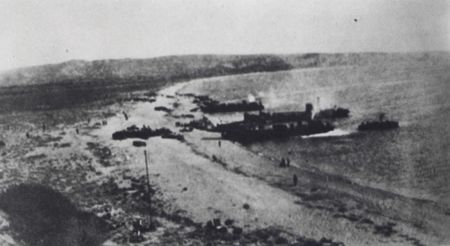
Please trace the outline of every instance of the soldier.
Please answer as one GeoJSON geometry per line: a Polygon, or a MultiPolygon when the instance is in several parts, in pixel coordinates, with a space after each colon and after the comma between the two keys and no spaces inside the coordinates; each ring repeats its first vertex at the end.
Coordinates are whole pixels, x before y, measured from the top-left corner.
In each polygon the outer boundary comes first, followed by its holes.
{"type": "Polygon", "coordinates": [[[286,159],[282,158],[279,166],[282,168],[284,168],[286,164],[285,161],[285,160],[286,159]]]}
{"type": "Polygon", "coordinates": [[[140,233],[141,232],[143,228],[143,224],[142,219],[138,219],[134,221],[133,224],[133,230],[137,232],[138,232],[139,235],[140,233]]]}
{"type": "Polygon", "coordinates": [[[296,174],[293,174],[293,185],[296,186],[297,186],[298,182],[298,178],[296,174]]]}

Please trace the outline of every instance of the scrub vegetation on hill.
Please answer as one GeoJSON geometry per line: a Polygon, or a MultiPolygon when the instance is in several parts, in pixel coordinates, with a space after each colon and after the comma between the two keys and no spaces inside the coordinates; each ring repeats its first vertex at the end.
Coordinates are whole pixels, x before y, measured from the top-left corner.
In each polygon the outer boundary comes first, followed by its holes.
{"type": "Polygon", "coordinates": [[[97,245],[104,240],[107,233],[107,225],[99,218],[92,214],[78,210],[74,204],[67,198],[59,192],[45,186],[34,184],[21,184],[11,187],[0,195],[0,209],[6,212],[10,218],[10,226],[27,245],[43,246],[76,245],[83,245],[90,246],[97,245]]]}
{"type": "Polygon", "coordinates": [[[104,104],[109,104],[131,92],[142,90],[150,90],[155,91],[163,87],[179,81],[185,81],[193,79],[236,74],[277,71],[313,67],[346,66],[361,66],[386,63],[404,63],[422,61],[428,61],[432,65],[443,60],[450,61],[448,53],[440,52],[432,52],[430,53],[359,53],[337,54],[321,54],[317,53],[286,55],[199,55],[171,56],[147,59],[126,59],[89,61],[73,60],[62,63],[23,68],[7,71],[0,75],[0,112],[15,110],[26,110],[67,108],[97,102],[104,104]]]}
{"type": "Polygon", "coordinates": [[[189,56],[175,56],[146,59],[129,59],[88,61],[74,60],[58,64],[47,65],[24,68],[9,71],[0,75],[0,87],[4,87],[0,93],[0,111],[21,110],[49,109],[71,107],[96,101],[111,102],[125,93],[140,90],[156,90],[171,83],[198,78],[235,74],[268,71],[287,70],[293,68],[278,56],[266,55],[226,56],[204,55],[198,56],[193,55],[189,56]]]}

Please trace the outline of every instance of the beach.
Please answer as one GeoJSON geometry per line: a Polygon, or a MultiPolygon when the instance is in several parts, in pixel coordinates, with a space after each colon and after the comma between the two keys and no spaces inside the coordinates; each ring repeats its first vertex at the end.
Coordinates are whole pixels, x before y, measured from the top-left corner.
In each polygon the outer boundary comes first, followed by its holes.
{"type": "MultiPolygon", "coordinates": [[[[144,148],[147,152],[151,185],[157,191],[152,198],[161,208],[151,208],[188,219],[200,226],[213,219],[231,220],[246,233],[268,228],[282,231],[287,239],[293,243],[299,236],[319,241],[324,238],[348,245],[438,245],[449,240],[446,230],[450,224],[450,218],[446,209],[431,201],[417,199],[358,184],[339,176],[316,169],[297,161],[286,168],[279,168],[279,159],[251,151],[243,145],[220,139],[220,134],[195,129],[191,132],[183,132],[184,141],[155,137],[145,140],[147,146],[139,148],[132,145],[132,139],[112,140],[112,133],[133,125],[140,126],[147,125],[153,128],[166,127],[177,133],[175,122],[189,119],[180,119],[180,115],[190,113],[190,109],[195,108],[191,97],[176,93],[194,81],[174,85],[159,91],[154,102],[124,102],[92,113],[85,120],[67,124],[60,124],[42,130],[40,124],[19,122],[12,127],[4,125],[3,137],[7,139],[2,160],[3,169],[2,189],[21,182],[37,182],[47,184],[67,195],[83,209],[101,215],[103,207],[108,207],[114,221],[125,222],[135,216],[145,217],[149,209],[139,210],[129,206],[126,199],[119,202],[115,198],[98,191],[107,182],[113,182],[119,189],[118,193],[132,191],[130,177],[145,177],[144,148]],[[156,105],[173,109],[170,113],[155,110],[156,105]],[[293,186],[292,174],[297,174],[298,184],[293,186]]],[[[187,227],[186,234],[194,229],[182,223],[176,225],[160,213],[154,217],[161,223],[157,231],[144,234],[145,240],[141,245],[165,243],[161,238],[164,231],[187,227]]],[[[104,245],[118,245],[126,234],[124,227],[113,232],[104,245]]],[[[202,112],[193,112],[195,119],[203,117],[202,112]]],[[[8,237],[4,237],[3,242],[7,243],[8,237]]]]}

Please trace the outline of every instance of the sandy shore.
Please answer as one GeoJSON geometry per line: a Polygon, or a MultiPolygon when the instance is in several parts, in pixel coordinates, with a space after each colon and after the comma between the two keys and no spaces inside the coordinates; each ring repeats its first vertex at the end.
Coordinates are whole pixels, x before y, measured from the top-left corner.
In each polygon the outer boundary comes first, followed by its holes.
{"type": "MultiPolygon", "coordinates": [[[[219,137],[216,133],[195,130],[184,134],[185,142],[157,137],[146,140],[148,153],[151,184],[159,189],[159,194],[168,211],[176,212],[198,223],[205,223],[214,218],[231,219],[246,231],[268,228],[277,228],[290,234],[319,240],[323,237],[342,242],[346,245],[437,245],[450,241],[450,237],[447,233],[450,223],[450,218],[441,207],[431,202],[414,200],[373,188],[360,186],[339,177],[325,174],[310,168],[306,168],[300,163],[293,163],[290,168],[278,168],[278,160],[251,152],[239,144],[226,141],[210,140],[219,137]],[[299,183],[296,187],[292,186],[292,176],[295,172],[299,178],[299,183]],[[384,233],[386,229],[392,233],[384,233]]],[[[1,163],[4,177],[1,181],[1,188],[5,188],[14,183],[37,181],[46,182],[72,196],[82,207],[92,209],[93,204],[98,204],[101,197],[94,201],[87,199],[85,184],[96,187],[112,177],[119,186],[130,187],[128,176],[139,177],[145,175],[144,148],[133,147],[131,139],[116,141],[112,140],[112,133],[133,125],[148,125],[153,128],[166,127],[176,132],[175,121],[188,121],[177,117],[195,107],[191,98],[175,94],[187,84],[181,83],[160,91],[154,103],[143,102],[112,106],[111,112],[115,115],[106,117],[99,113],[88,121],[79,122],[69,126],[59,125],[48,131],[36,133],[39,126],[22,125],[17,129],[2,132],[2,138],[7,139],[1,163]],[[107,148],[112,152],[108,158],[109,165],[102,165],[90,149],[86,147],[90,143],[107,148]],[[170,114],[154,110],[154,106],[166,106],[174,109],[170,114]],[[31,139],[24,135],[28,130],[33,135],[31,139]],[[128,120],[122,115],[122,109],[129,115],[128,120]],[[71,147],[61,147],[65,143],[71,147]],[[96,172],[87,172],[91,168],[96,172]]],[[[146,233],[147,242],[160,243],[161,231],[146,233]]],[[[108,240],[104,245],[117,245],[113,240],[108,240]]],[[[203,117],[197,112],[193,115],[197,118],[203,117]]]]}
{"type": "MultiPolygon", "coordinates": [[[[295,234],[318,239],[325,237],[343,242],[347,245],[376,245],[411,244],[414,238],[425,244],[436,245],[446,235],[444,225],[450,225],[448,216],[441,218],[442,212],[435,204],[415,202],[403,197],[378,190],[359,186],[329,175],[318,173],[314,170],[305,170],[300,163],[293,163],[293,167],[288,169],[277,168],[277,161],[250,152],[238,144],[222,140],[220,147],[217,140],[204,140],[217,137],[217,134],[194,130],[190,133],[185,133],[186,143],[156,138],[147,141],[150,158],[150,172],[160,175],[153,181],[160,186],[165,197],[184,210],[194,221],[203,223],[213,218],[218,217],[224,219],[231,218],[248,230],[274,226],[295,234]],[[394,222],[396,233],[388,237],[373,232],[379,227],[394,222]],[[291,187],[291,178],[294,171],[301,179],[298,187],[291,187]],[[250,205],[250,210],[242,209],[245,203],[250,205]],[[415,207],[419,210],[411,209],[405,210],[404,206],[415,207]],[[425,223],[425,228],[421,228],[415,224],[425,223]],[[421,213],[422,209],[431,211],[421,213]],[[187,191],[181,192],[185,186],[187,191]]],[[[154,127],[168,127],[175,131],[175,116],[186,113],[195,106],[188,97],[176,96],[174,93],[185,85],[179,84],[161,92],[155,104],[142,103],[137,105],[129,112],[130,118],[127,122],[120,116],[108,120],[108,126],[93,132],[106,145],[125,153],[129,158],[129,168],[143,171],[143,159],[142,150],[131,147],[131,140],[114,142],[109,139],[113,131],[133,124],[140,125],[145,124],[154,127]],[[180,105],[170,114],[152,111],[154,106],[159,105],[172,108],[174,101],[180,105]]],[[[201,117],[201,113],[195,113],[196,117],[201,117]]]]}

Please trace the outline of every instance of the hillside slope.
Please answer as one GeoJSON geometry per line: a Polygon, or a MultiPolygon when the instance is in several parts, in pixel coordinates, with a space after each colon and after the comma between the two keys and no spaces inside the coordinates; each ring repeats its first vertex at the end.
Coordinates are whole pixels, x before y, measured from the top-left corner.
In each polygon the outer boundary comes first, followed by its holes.
{"type": "Polygon", "coordinates": [[[109,82],[158,81],[173,81],[224,75],[268,71],[275,71],[306,67],[319,67],[353,65],[360,66],[382,63],[401,63],[408,62],[429,61],[430,65],[444,61],[450,61],[450,54],[446,52],[426,52],[424,53],[352,53],[322,54],[318,53],[283,55],[198,55],[170,56],[146,59],[132,59],[98,60],[93,61],[73,60],[62,63],[20,68],[0,73],[0,86],[13,86],[55,83],[83,82],[108,80],[109,82]]]}
{"type": "Polygon", "coordinates": [[[128,59],[88,61],[74,60],[62,63],[15,69],[0,74],[0,112],[6,112],[14,110],[25,110],[48,109],[71,107],[93,102],[110,103],[117,99],[119,94],[142,90],[156,90],[171,83],[199,78],[259,72],[267,72],[312,67],[355,66],[366,66],[407,63],[418,63],[428,66],[450,62],[450,53],[442,52],[429,52],[425,53],[362,53],[328,54],[311,53],[307,54],[277,55],[197,55],[171,56],[146,59],[128,59]]]}
{"type": "Polygon", "coordinates": [[[292,67],[279,57],[272,55],[248,55],[244,56],[232,55],[223,56],[209,55],[190,55],[186,56],[171,56],[147,59],[127,59],[86,61],[80,60],[72,60],[64,63],[22,68],[8,71],[0,75],[0,86],[34,85],[39,84],[102,81],[106,80],[110,83],[131,82],[141,81],[141,82],[186,80],[194,78],[243,73],[266,71],[274,71],[291,69],[292,67]]]}
{"type": "Polygon", "coordinates": [[[16,69],[0,74],[0,112],[7,112],[19,110],[55,109],[73,107],[94,103],[107,104],[112,103],[130,92],[141,90],[155,91],[171,83],[197,78],[265,71],[274,71],[291,69],[292,67],[279,57],[271,55],[223,56],[208,55],[191,55],[187,56],[173,56],[148,59],[128,59],[88,61],[74,60],[62,63],[16,69]]]}

